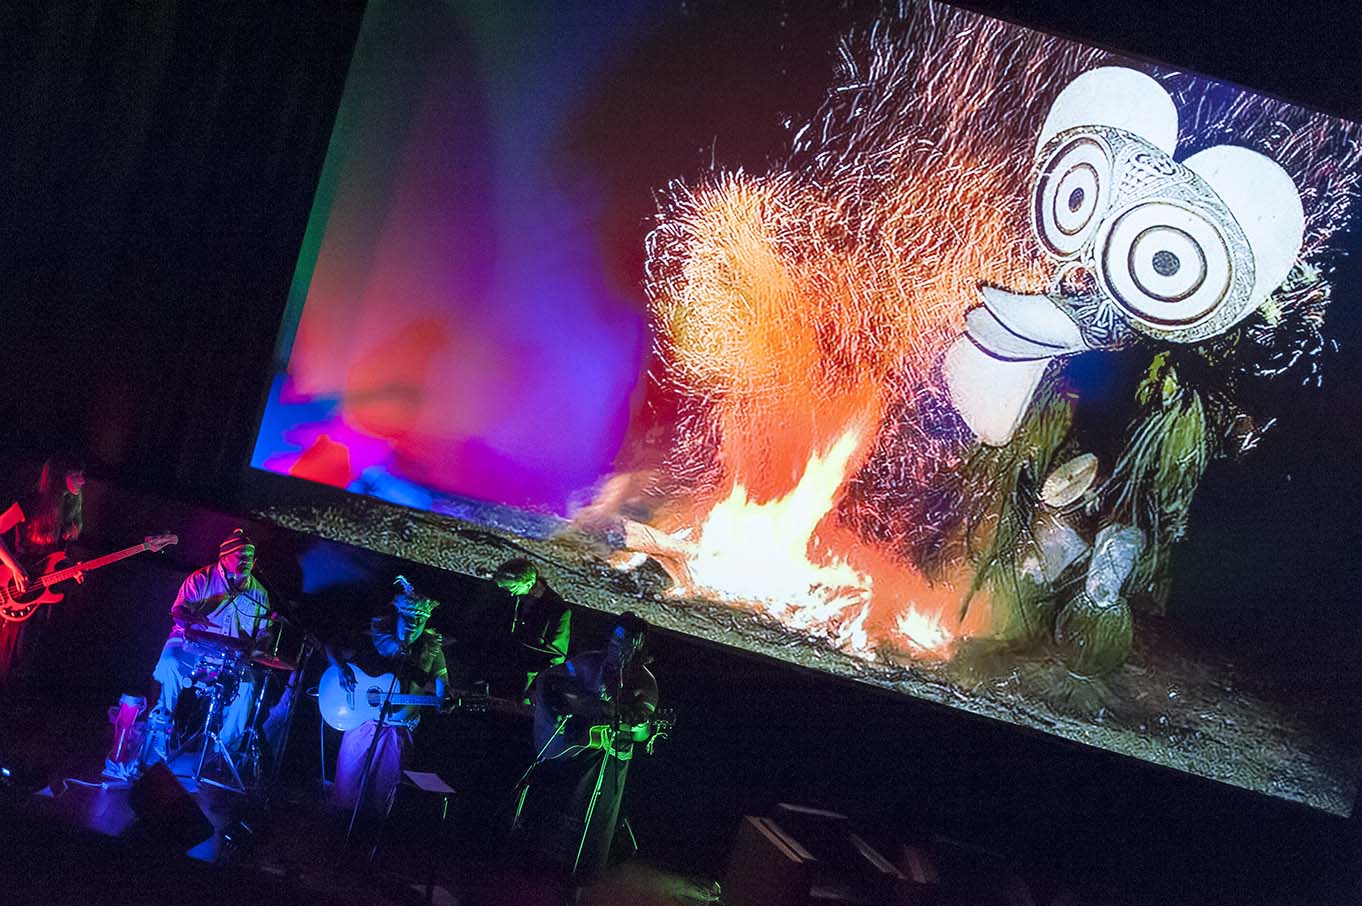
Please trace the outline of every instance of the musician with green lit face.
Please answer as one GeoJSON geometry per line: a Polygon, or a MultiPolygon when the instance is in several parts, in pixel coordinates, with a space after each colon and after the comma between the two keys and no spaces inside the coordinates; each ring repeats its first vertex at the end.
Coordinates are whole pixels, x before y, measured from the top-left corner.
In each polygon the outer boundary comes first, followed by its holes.
{"type": "Polygon", "coordinates": [[[602,649],[576,653],[563,664],[542,672],[531,693],[534,705],[534,744],[540,758],[521,786],[513,821],[512,840],[513,849],[527,859],[566,874],[574,884],[590,883],[606,866],[615,832],[620,824],[622,802],[630,762],[652,734],[659,698],[658,683],[646,663],[646,623],[631,612],[619,615],[602,649]]]}
{"type": "Polygon", "coordinates": [[[512,605],[506,625],[511,643],[510,662],[516,666],[516,677],[510,682],[515,688],[508,690],[512,694],[524,697],[538,673],[565,660],[570,637],[571,612],[566,602],[546,583],[537,566],[528,559],[516,558],[501,564],[491,577],[497,586],[510,594],[512,605]]]}

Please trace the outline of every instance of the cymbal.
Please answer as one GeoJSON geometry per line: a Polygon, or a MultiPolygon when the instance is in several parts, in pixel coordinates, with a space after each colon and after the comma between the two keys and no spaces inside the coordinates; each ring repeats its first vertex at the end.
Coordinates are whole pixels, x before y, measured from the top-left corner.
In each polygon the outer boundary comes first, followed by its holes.
{"type": "Polygon", "coordinates": [[[269,669],[291,672],[297,669],[297,665],[285,659],[276,656],[264,654],[262,654],[251,657],[252,664],[269,669]]]}

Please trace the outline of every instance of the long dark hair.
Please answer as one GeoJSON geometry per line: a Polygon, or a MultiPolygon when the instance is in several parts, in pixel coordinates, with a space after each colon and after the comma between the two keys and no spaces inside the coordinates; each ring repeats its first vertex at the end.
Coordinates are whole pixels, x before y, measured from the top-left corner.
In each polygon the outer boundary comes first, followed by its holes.
{"type": "Polygon", "coordinates": [[[83,524],[83,494],[70,494],[66,485],[66,476],[73,472],[83,472],[85,468],[83,460],[74,454],[64,452],[54,454],[47,459],[41,472],[37,492],[33,498],[32,513],[25,513],[28,524],[28,536],[34,544],[52,544],[72,541],[79,537],[83,524]]]}

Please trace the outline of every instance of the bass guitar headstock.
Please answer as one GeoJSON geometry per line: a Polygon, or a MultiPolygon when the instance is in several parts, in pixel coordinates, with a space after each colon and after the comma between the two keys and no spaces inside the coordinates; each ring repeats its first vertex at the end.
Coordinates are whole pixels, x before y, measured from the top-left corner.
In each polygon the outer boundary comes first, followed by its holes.
{"type": "Polygon", "coordinates": [[[675,709],[660,709],[655,711],[650,721],[651,734],[646,742],[646,751],[649,755],[653,754],[657,741],[667,737],[675,727],[677,717],[675,709]]]}
{"type": "Polygon", "coordinates": [[[157,535],[147,536],[144,540],[147,549],[153,552],[159,552],[167,547],[178,543],[178,536],[174,534],[159,534],[157,535]]]}

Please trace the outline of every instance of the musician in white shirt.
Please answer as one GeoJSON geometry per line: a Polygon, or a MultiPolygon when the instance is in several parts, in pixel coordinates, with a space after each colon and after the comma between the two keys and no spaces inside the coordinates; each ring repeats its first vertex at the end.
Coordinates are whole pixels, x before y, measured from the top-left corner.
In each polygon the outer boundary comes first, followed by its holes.
{"type": "MultiPolygon", "coordinates": [[[[194,674],[206,659],[231,653],[230,639],[236,642],[245,657],[268,626],[269,602],[265,589],[252,574],[256,547],[240,527],[222,541],[217,562],[194,571],[183,581],[170,612],[174,624],[153,671],[153,681],[159,686],[149,728],[154,732],[167,727],[173,718],[181,691],[192,683],[194,674]],[[224,637],[220,642],[204,641],[209,636],[224,637]],[[187,638],[186,631],[199,640],[187,638]]],[[[235,697],[226,708],[219,734],[224,745],[235,751],[244,734],[255,688],[248,672],[243,673],[235,697]]],[[[152,744],[145,756],[150,762],[165,754],[152,744]]]]}

